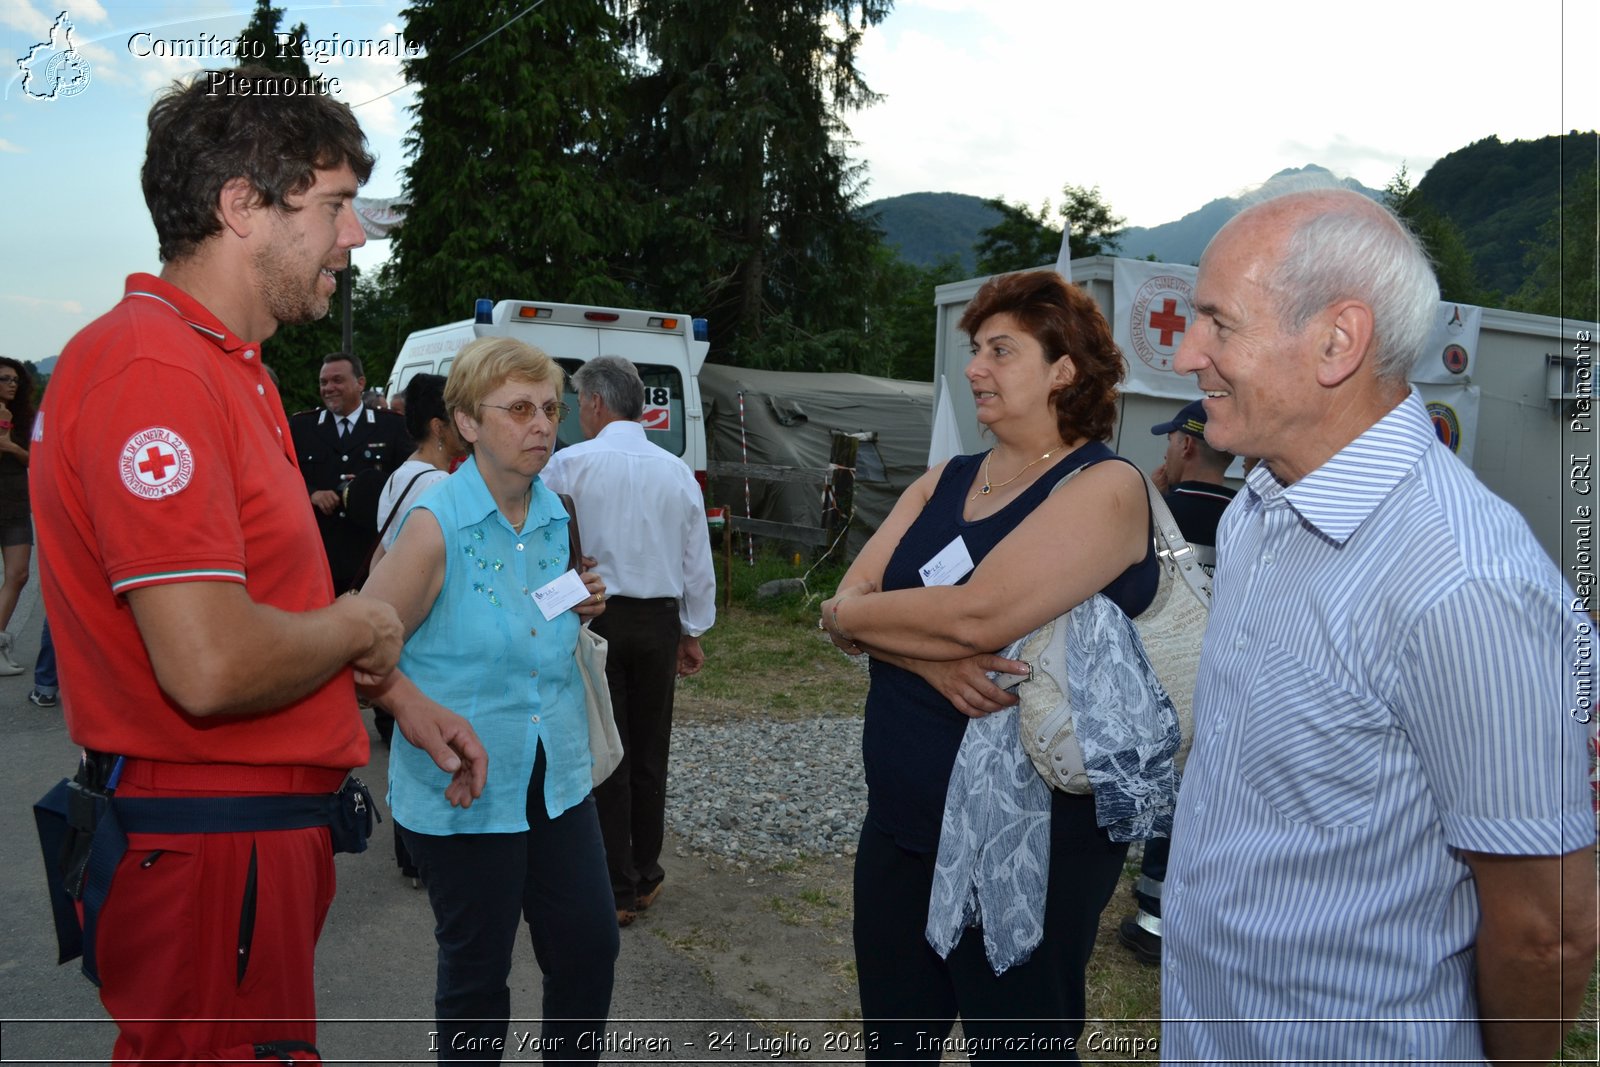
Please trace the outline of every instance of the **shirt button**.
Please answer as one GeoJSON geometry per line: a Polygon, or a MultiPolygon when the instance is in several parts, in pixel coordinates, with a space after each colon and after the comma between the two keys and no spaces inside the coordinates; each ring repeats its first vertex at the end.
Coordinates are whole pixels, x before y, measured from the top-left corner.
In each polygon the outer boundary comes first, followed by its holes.
{"type": "Polygon", "coordinates": [[[1235,639],[1234,646],[1237,650],[1243,650],[1246,646],[1246,639],[1242,636],[1240,636],[1235,639]]]}
{"type": "Polygon", "coordinates": [[[537,636],[537,629],[530,629],[530,636],[537,636]]]}
{"type": "Polygon", "coordinates": [[[243,352],[243,358],[247,360],[251,359],[254,354],[253,350],[249,349],[245,349],[243,352]]]}
{"type": "Polygon", "coordinates": [[[1274,562],[1275,554],[1269,551],[1269,552],[1264,553],[1261,560],[1263,564],[1270,564],[1274,562]]]}
{"type": "Polygon", "coordinates": [[[533,669],[530,673],[530,677],[538,677],[538,671],[533,669]]]}
{"type": "Polygon", "coordinates": [[[258,383],[257,388],[258,394],[264,396],[265,390],[263,385],[259,384],[258,383]]]}
{"type": "Polygon", "coordinates": [[[524,544],[520,542],[515,545],[516,551],[520,552],[524,550],[524,544]]]}
{"type": "Polygon", "coordinates": [[[530,720],[535,724],[540,724],[540,716],[534,715],[530,720]]]}

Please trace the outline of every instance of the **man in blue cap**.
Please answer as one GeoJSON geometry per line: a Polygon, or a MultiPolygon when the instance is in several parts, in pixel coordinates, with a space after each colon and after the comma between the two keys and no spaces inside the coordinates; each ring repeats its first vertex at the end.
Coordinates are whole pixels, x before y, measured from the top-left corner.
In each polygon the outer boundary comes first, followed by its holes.
{"type": "MultiPolygon", "coordinates": [[[[1152,434],[1166,434],[1169,443],[1162,465],[1152,473],[1152,480],[1159,489],[1185,539],[1195,548],[1197,558],[1208,574],[1215,571],[1217,523],[1236,491],[1224,484],[1224,474],[1234,456],[1213,448],[1203,438],[1207,416],[1201,400],[1184,406],[1172,420],[1152,427],[1152,434]]],[[[1142,962],[1155,967],[1161,960],[1161,898],[1171,838],[1156,838],[1146,841],[1140,874],[1133,891],[1138,908],[1136,915],[1120,924],[1118,940],[1142,962]]]]}

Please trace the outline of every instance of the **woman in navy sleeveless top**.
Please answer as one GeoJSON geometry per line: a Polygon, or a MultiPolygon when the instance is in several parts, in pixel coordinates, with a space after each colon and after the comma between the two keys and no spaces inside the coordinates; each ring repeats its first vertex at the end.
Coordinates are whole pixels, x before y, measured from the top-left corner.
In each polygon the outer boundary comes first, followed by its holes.
{"type": "Polygon", "coordinates": [[[863,746],[869,801],[856,863],[854,936],[868,1058],[939,1059],[958,1016],[972,1057],[1073,1061],[1085,1011],[1084,974],[1099,919],[1118,882],[1128,845],[1112,842],[1096,823],[1093,797],[1052,792],[1051,852],[1043,940],[1028,960],[996,976],[987,963],[981,929],[969,929],[946,960],[934,953],[924,936],[946,789],[967,720],[1016,703],[984,675],[989,669],[1023,674],[1027,667],[990,654],[1100,591],[1132,617],[1150,604],[1158,579],[1143,477],[1103,444],[1113,426],[1123,363],[1105,319],[1092,299],[1048,270],[995,277],[977,292],[960,322],[974,351],[966,373],[982,425],[996,441],[989,453],[957,457],[933,469],[911,486],[842,579],[838,596],[823,605],[823,623],[841,649],[872,655],[863,746]],[[1081,467],[1083,472],[1054,494],[1057,483],[1081,467]]]}

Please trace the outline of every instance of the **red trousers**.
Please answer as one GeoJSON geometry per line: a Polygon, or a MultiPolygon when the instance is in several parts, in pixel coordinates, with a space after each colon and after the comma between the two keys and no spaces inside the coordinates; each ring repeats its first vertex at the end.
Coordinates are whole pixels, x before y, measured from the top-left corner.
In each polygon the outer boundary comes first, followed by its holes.
{"type": "MultiPolygon", "coordinates": [[[[119,1027],[113,1062],[136,1060],[165,1064],[255,1062],[252,1045],[287,1040],[316,1044],[314,949],[335,892],[335,872],[328,829],[316,828],[230,834],[132,834],[100,916],[97,946],[102,1002],[119,1027]]],[[[344,773],[281,767],[250,770],[242,779],[232,768],[187,768],[177,774],[160,774],[161,765],[128,763],[118,796],[241,795],[250,793],[333,792],[344,773]],[[220,772],[235,788],[210,788],[195,772],[220,772]]]]}

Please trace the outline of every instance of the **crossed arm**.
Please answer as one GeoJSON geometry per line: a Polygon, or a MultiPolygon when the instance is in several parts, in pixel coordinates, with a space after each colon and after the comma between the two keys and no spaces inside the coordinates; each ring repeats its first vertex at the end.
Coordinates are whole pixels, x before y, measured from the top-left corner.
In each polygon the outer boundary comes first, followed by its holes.
{"type": "Polygon", "coordinates": [[[822,622],[838,647],[853,654],[863,652],[919,674],[967,716],[981,716],[1017,702],[1015,696],[998,688],[985,675],[990,670],[1026,674],[1029,666],[992,653],[1086,599],[1144,556],[1148,546],[1148,507],[1141,475],[1125,463],[1100,463],[1054,493],[987,555],[963,585],[878,592],[889,558],[932,495],[943,467],[934,468],[911,486],[844,576],[836,596],[822,605],[822,622]]]}

